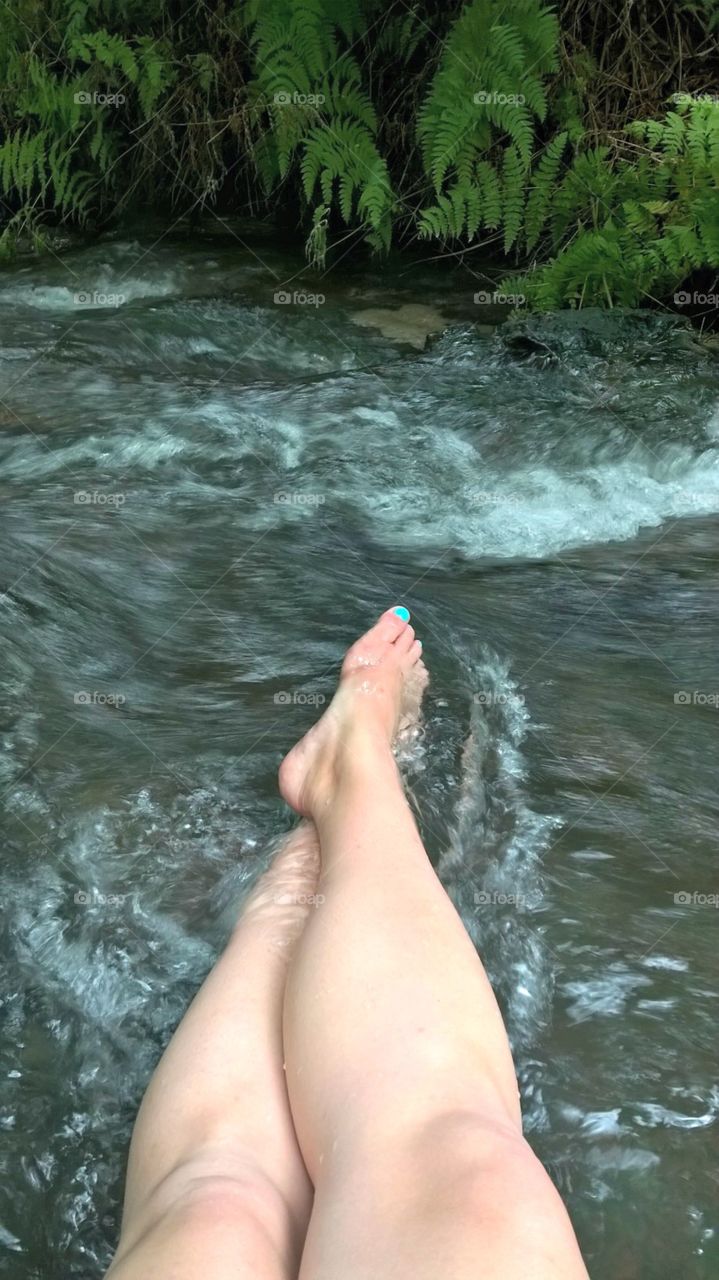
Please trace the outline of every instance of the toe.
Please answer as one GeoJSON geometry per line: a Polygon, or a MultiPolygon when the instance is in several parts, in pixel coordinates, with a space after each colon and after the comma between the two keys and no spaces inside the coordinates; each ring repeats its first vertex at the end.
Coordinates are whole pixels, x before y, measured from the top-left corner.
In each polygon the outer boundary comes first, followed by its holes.
{"type": "Polygon", "coordinates": [[[402,656],[408,652],[415,641],[415,632],[412,626],[407,624],[396,640],[394,646],[396,651],[402,656]]]}
{"type": "Polygon", "coordinates": [[[409,648],[407,656],[409,665],[413,665],[419,662],[422,652],[422,643],[420,640],[414,639],[409,648]]]}
{"type": "Polygon", "coordinates": [[[407,629],[409,617],[409,611],[402,606],[394,606],[382,614],[375,626],[368,632],[366,638],[368,642],[381,644],[386,643],[394,643],[407,629]],[[402,614],[395,611],[401,608],[402,614]]]}
{"type": "Polygon", "coordinates": [[[399,655],[402,656],[414,637],[414,630],[408,626],[409,611],[402,606],[394,606],[382,615],[374,626],[353,645],[347,652],[343,666],[343,671],[350,671],[364,665],[376,665],[382,661],[390,645],[394,649],[400,644],[399,655]]]}

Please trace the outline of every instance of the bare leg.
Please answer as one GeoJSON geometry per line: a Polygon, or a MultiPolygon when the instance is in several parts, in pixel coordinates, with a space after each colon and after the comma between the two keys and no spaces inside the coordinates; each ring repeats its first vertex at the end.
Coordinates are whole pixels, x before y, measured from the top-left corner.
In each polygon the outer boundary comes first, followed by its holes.
{"type": "Polygon", "coordinates": [[[282,1008],[289,958],[314,902],[319,860],[316,832],[310,823],[304,823],[286,839],[270,868],[250,894],[226,950],[203,985],[175,1033],[149,1085],[138,1116],[131,1144],[122,1235],[107,1280],[232,1280],[246,1276],[258,1280],[295,1280],[311,1205],[312,1189],[297,1145],[287,1099],[281,1032],[282,1008]]]}
{"type": "Polygon", "coordinates": [[[546,1173],[522,1137],[517,1085],[505,1030],[489,982],[463,926],[428,861],[403,793],[389,744],[396,725],[405,678],[420,660],[412,628],[390,611],[348,652],[336,697],[322,719],[283,762],[279,785],[288,803],[315,820],[320,834],[322,904],[309,920],[292,963],[285,1002],[285,1043],[289,1096],[301,1150],[317,1192],[300,1274],[307,1280],[475,1280],[477,1276],[507,1280],[579,1280],[587,1275],[565,1210],[546,1173]]]}

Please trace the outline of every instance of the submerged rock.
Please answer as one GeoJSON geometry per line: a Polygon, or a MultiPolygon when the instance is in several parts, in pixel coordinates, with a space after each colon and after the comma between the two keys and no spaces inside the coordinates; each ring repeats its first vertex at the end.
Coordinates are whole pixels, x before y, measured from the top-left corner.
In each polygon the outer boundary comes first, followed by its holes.
{"type": "Polygon", "coordinates": [[[365,327],[376,328],[387,338],[407,343],[420,350],[424,349],[430,335],[442,332],[447,326],[447,321],[440,311],[432,307],[421,304],[404,304],[397,308],[369,308],[357,312],[351,317],[353,322],[365,327]]]}

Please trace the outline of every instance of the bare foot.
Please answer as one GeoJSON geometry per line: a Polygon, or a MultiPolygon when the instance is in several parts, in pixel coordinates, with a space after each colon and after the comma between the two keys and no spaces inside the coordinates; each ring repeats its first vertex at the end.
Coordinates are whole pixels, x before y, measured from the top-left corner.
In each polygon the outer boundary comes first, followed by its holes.
{"type": "Polygon", "coordinates": [[[312,817],[327,804],[336,780],[337,769],[349,754],[362,757],[368,752],[389,750],[398,731],[416,722],[428,674],[420,658],[421,647],[409,622],[390,609],[383,614],[377,623],[348,650],[343,663],[337,692],[322,717],[284,758],[279,773],[280,792],[287,803],[303,816],[312,817]]]}

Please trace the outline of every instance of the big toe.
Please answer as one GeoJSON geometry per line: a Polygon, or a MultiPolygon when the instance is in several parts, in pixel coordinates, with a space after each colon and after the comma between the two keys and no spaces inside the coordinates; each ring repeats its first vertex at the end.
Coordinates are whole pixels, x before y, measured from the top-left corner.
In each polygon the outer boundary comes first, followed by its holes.
{"type": "Polygon", "coordinates": [[[383,613],[375,625],[355,642],[347,653],[345,661],[345,669],[367,664],[372,665],[380,661],[388,646],[398,643],[404,636],[408,629],[409,611],[402,606],[394,606],[383,613]]]}
{"type": "Polygon", "coordinates": [[[410,613],[404,606],[393,606],[382,614],[375,626],[367,634],[367,640],[383,644],[397,642],[408,629],[410,613]]]}

